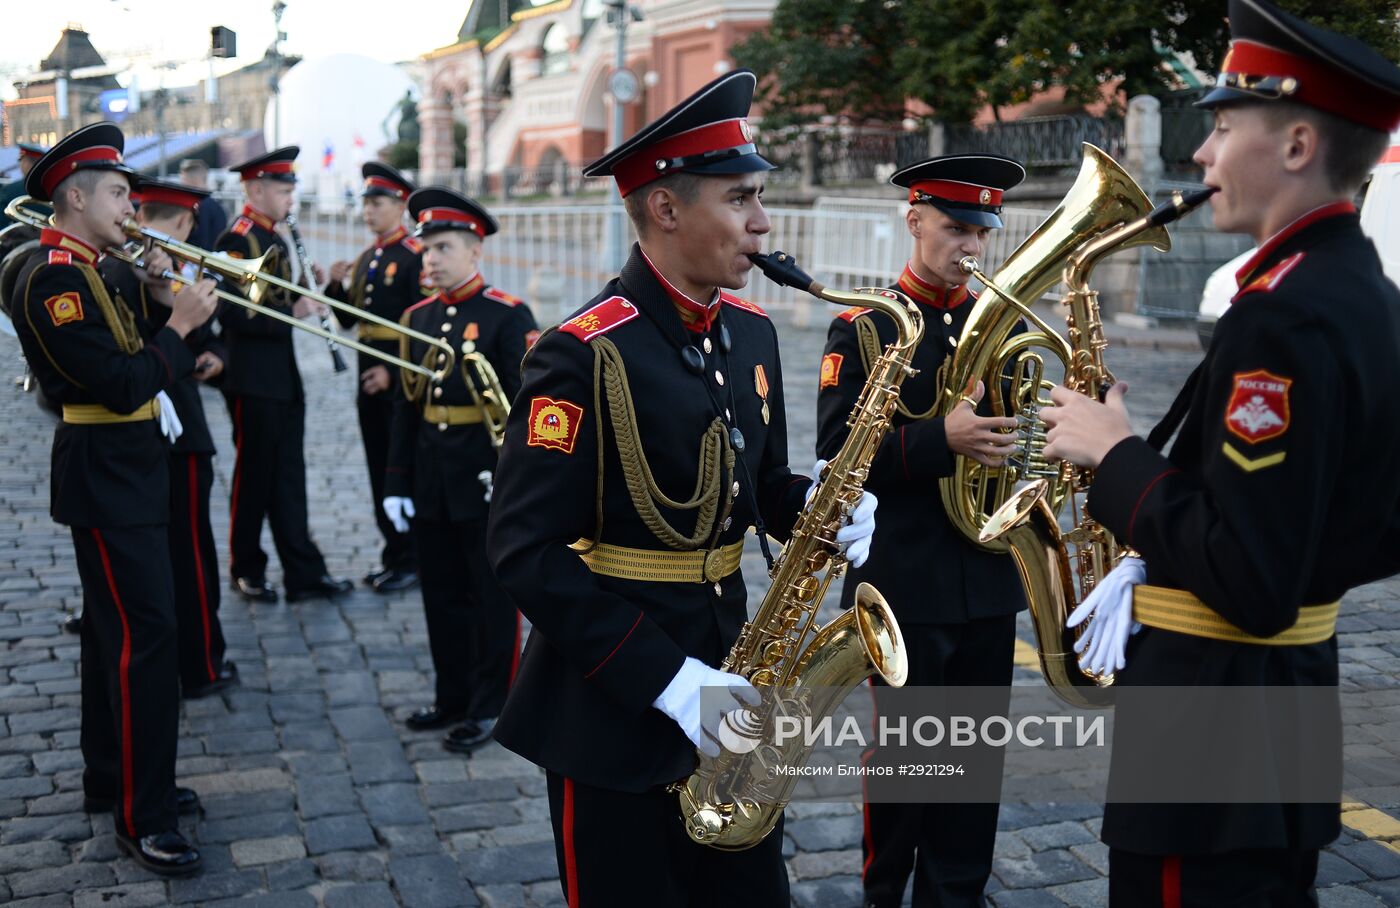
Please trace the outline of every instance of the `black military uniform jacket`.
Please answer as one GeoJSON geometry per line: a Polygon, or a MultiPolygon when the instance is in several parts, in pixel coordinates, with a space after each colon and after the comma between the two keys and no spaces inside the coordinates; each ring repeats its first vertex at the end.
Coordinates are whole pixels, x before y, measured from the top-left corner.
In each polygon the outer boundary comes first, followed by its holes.
{"type": "MultiPolygon", "coordinates": [[[[25,354],[48,398],[61,405],[100,405],[117,414],[131,414],[193,371],[194,357],[176,332],[164,327],[143,340],[132,309],[122,303],[97,270],[98,252],[70,235],[47,228],[41,234],[41,250],[28,261],[17,278],[25,309],[13,319],[25,354]]],[[[56,430],[52,455],[51,514],[55,521],[70,526],[116,527],[161,525],[168,521],[168,446],[155,419],[134,422],[78,425],[63,422],[56,430]]]]}
{"type": "MultiPolygon", "coordinates": [[[[209,431],[197,379],[191,374],[172,385],[167,391],[182,425],[182,432],[171,449],[178,454],[215,454],[216,450],[209,431]]],[[[138,278],[130,265],[115,259],[103,259],[99,270],[108,283],[116,289],[119,297],[136,314],[143,336],[149,336],[164,326],[171,313],[170,308],[149,298],[146,285],[138,278]]],[[[227,359],[222,345],[214,335],[210,323],[186,335],[185,344],[196,358],[202,353],[210,352],[222,360],[227,359]]]]}
{"type": "MultiPolygon", "coordinates": [[[[430,384],[411,400],[401,393],[395,399],[384,494],[412,498],[418,517],[438,521],[484,520],[487,512],[486,488],[478,474],[495,470],[497,456],[484,423],[452,425],[424,420],[424,404],[451,407],[471,407],[473,403],[461,354],[470,350],[484,354],[495,370],[508,401],[514,397],[520,386],[521,360],[537,332],[533,313],[520,299],[486,285],[479,274],[459,287],[424,300],[403,313],[402,322],[420,332],[446,340],[459,354],[453,370],[441,384],[430,384]]],[[[413,340],[408,359],[434,368],[441,364],[427,345],[413,340]]],[[[410,389],[425,380],[410,375],[403,384],[410,389]]]]}
{"type": "MultiPolygon", "coordinates": [[[[940,368],[950,356],[976,301],[965,287],[946,292],[920,279],[908,266],[895,287],[919,304],[926,332],[915,352],[912,365],[920,372],[900,385],[901,404],[873,462],[866,487],[879,498],[878,525],[868,561],[862,568],[851,570],[843,588],[843,608],[851,605],[859,581],[871,582],[887,598],[900,624],[943,624],[1013,614],[1025,607],[1024,594],[1014,566],[1007,555],[988,552],[972,544],[949,522],[939,492],[938,479],[953,474],[954,455],[947,445],[942,417],[932,415],[938,397],[940,368]]],[[[817,455],[831,460],[849,434],[847,422],[867,378],[860,332],[877,331],[880,351],[897,338],[893,322],[878,311],[856,308],[840,314],[832,321],[822,362],[818,403],[817,455]]],[[[991,416],[990,403],[984,399],[978,413],[991,416]]]]}
{"type": "MultiPolygon", "coordinates": [[[[401,226],[389,234],[378,238],[355,259],[348,287],[339,282],[331,282],[326,289],[326,295],[338,301],[350,303],[375,315],[397,322],[407,308],[421,301],[425,294],[421,282],[421,264],[422,242],[401,226]]],[[[390,354],[398,354],[398,340],[361,337],[362,343],[390,354]]],[[[349,327],[360,323],[361,319],[352,312],[337,309],[336,318],[342,326],[349,327]]],[[[358,360],[359,373],[383,362],[360,352],[358,360]]],[[[395,384],[382,394],[397,393],[397,376],[390,370],[391,381],[395,384]]],[[[381,327],[365,322],[364,329],[373,331],[381,327]]]]}
{"type": "MultiPolygon", "coordinates": [[[[294,354],[293,329],[290,325],[239,306],[225,303],[219,315],[228,354],[223,380],[223,390],[228,395],[257,397],[290,402],[303,400],[302,384],[294,354]]],[[[290,249],[276,230],[273,221],[250,207],[245,207],[242,214],[216,242],[215,249],[241,259],[255,259],[274,247],[278,249],[279,263],[270,273],[291,280],[290,249]]],[[[290,315],[296,298],[291,292],[273,288],[264,291],[259,303],[290,315]]]]}
{"type": "MultiPolygon", "coordinates": [[[[1087,506],[1097,519],[1144,556],[1149,584],[1186,589],[1238,628],[1257,636],[1272,636],[1297,621],[1300,606],[1330,603],[1354,587],[1400,572],[1400,477],[1389,466],[1400,462],[1400,433],[1392,395],[1400,380],[1400,292],[1384,275],[1376,250],[1363,234],[1351,203],[1337,203],[1307,214],[1265,244],[1241,272],[1241,289],[1220,321],[1204,361],[1181,393],[1190,403],[1176,441],[1165,458],[1140,437],[1123,440],[1109,452],[1096,473],[1087,506]]],[[[1110,805],[1104,818],[1103,839],[1112,846],[1146,854],[1205,853],[1254,848],[1317,849],[1339,834],[1339,807],[1332,805],[1110,805]]],[[[1253,645],[1211,640],[1148,627],[1130,638],[1119,685],[1338,685],[1336,638],[1306,646],[1253,645]]],[[[1131,721],[1155,723],[1160,717],[1130,715],[1118,710],[1118,733],[1131,721]]],[[[1299,740],[1340,729],[1297,728],[1299,740]]]]}
{"type": "MultiPolygon", "coordinates": [[[[498,579],[533,625],[520,669],[494,734],[501,743],[540,766],[593,785],[635,793],[685,776],[694,768],[694,746],[653,703],[689,655],[718,667],[747,617],[745,582],[737,571],[717,582],[659,582],[617,578],[591,572],[570,545],[581,539],[647,550],[674,550],[648,526],[629,492],[619,451],[619,432],[604,387],[595,387],[595,357],[615,348],[624,363],[640,444],[658,489],[678,504],[695,496],[703,440],[728,438],[725,422],[744,436],[733,471],[723,468],[723,450],[716,459],[722,485],[709,500],[713,506],[733,508],[726,519],[717,510],[714,531],[691,550],[742,541],[747,528],[761,520],[769,534],[786,540],[811,480],[790,472],[778,342],[773,326],[761,309],[727,294],[706,314],[704,334],[692,332],[637,246],[621,273],[559,329],[544,334],[526,358],[523,383],[508,422],[491,511],[487,547],[498,579]],[[687,369],[680,351],[709,344],[700,373],[687,369]],[[733,342],[725,354],[724,334],[733,342]]],[[[656,511],[680,535],[694,535],[698,512],[657,505],[656,511]]]]}

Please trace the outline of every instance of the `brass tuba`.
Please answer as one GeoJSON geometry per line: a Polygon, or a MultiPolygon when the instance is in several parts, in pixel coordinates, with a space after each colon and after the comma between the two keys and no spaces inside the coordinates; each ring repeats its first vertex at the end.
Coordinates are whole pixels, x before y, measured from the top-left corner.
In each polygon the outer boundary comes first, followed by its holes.
{"type": "MultiPolygon", "coordinates": [[[[1045,375],[1047,358],[1055,358],[1067,371],[1075,351],[1028,308],[1060,281],[1070,255],[1092,237],[1145,214],[1152,208],[1149,198],[1114,160],[1092,144],[1084,143],[1081,167],[1076,180],[1060,204],[1004,262],[993,285],[978,271],[977,276],[987,287],[976,302],[940,382],[939,416],[947,416],[979,379],[984,383],[995,415],[1017,417],[1019,451],[999,467],[987,467],[967,457],[956,455],[954,474],[939,481],[940,493],[948,519],[969,541],[996,552],[1008,549],[1005,540],[983,541],[979,537],[990,516],[1024,480],[1044,479],[1048,485],[1046,501],[1057,514],[1065,494],[1058,470],[1044,460],[1045,427],[1038,418],[1039,408],[1049,404],[1048,391],[1056,383],[1045,375]],[[1032,330],[1011,334],[1023,316],[1032,323],[1032,330]],[[1006,385],[1011,389],[1006,396],[996,391],[1006,385]]],[[[1165,252],[1171,245],[1163,229],[1124,240],[1117,248],[1150,243],[1165,252]]]]}
{"type": "MultiPolygon", "coordinates": [[[[988,520],[979,537],[984,543],[999,542],[1008,547],[1026,591],[1043,675],[1054,692],[1069,704],[1086,709],[1107,705],[1100,691],[1112,684],[1113,676],[1098,676],[1081,669],[1072,647],[1080,631],[1064,626],[1070,613],[1130,550],[1120,546],[1112,534],[1080,506],[1080,496],[1087,493],[1093,472],[1062,461],[1051,478],[1038,479],[1015,492],[988,520]],[[1063,532],[1047,498],[1061,492],[1069,500],[1071,529],[1063,532]]],[[[1088,284],[1096,263],[1116,250],[1146,241],[1165,249],[1170,243],[1164,227],[1202,204],[1214,190],[1207,189],[1180,193],[1143,216],[1104,231],[1074,248],[1064,269],[1066,317],[1072,353],[1063,384],[1072,390],[1099,399],[1116,382],[1103,360],[1104,340],[1097,294],[1088,284]]]]}
{"type": "Polygon", "coordinates": [[[731,711],[721,732],[724,748],[716,759],[699,754],[696,772],[675,785],[686,830],[693,841],[723,850],[742,850],[756,845],[773,829],[791,795],[797,776],[770,772],[775,768],[805,764],[812,747],[801,740],[778,746],[772,732],[777,715],[820,719],[829,716],[852,688],[876,672],[893,687],[902,686],[907,675],[907,656],[900,629],[885,599],[868,583],[859,584],[854,607],[813,632],[817,610],[830,583],[846,570],[846,558],[834,548],[834,535],[860,498],[869,467],[894,414],[901,383],[916,371],[909,365],[924,328],[917,306],[896,291],[862,289],[854,292],[830,291],[801,271],[790,256],[777,252],[751,258],[774,282],[802,289],[830,302],[874,308],[895,320],[899,337],[875,361],[848,423],[852,432],[821,474],[782,554],[770,571],[771,584],[753,619],[745,624],[721,668],[747,678],[764,696],[764,706],[731,711]]]}

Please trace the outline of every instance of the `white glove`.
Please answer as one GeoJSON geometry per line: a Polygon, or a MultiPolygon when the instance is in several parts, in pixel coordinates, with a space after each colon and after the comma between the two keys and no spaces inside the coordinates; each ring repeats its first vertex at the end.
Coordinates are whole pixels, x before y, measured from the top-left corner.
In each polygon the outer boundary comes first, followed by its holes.
{"type": "Polygon", "coordinates": [[[161,433],[173,444],[183,432],[183,426],[176,412],[173,402],[164,391],[159,391],[156,396],[160,409],[159,421],[161,433]]]}
{"type": "MultiPolygon", "coordinates": [[[[878,501],[877,497],[869,491],[863,491],[862,497],[848,519],[847,524],[838,531],[836,538],[837,543],[843,546],[845,556],[852,566],[858,568],[867,561],[875,526],[874,516],[878,501]]],[[[809,503],[817,487],[821,474],[827,463],[825,459],[818,459],[813,468],[814,481],[809,487],[804,502],[804,506],[809,503]]]]}
{"type": "Polygon", "coordinates": [[[1141,629],[1141,625],[1132,620],[1133,591],[1135,586],[1145,582],[1146,572],[1144,560],[1136,557],[1126,557],[1105,577],[1067,619],[1066,627],[1074,627],[1087,620],[1088,626],[1075,645],[1081,668],[1101,675],[1112,674],[1126,665],[1124,653],[1127,637],[1141,629]]]}
{"type": "Polygon", "coordinates": [[[415,516],[415,507],[412,498],[393,496],[383,498],[382,504],[383,510],[393,526],[400,533],[406,533],[410,530],[408,520],[415,516]]]}
{"type": "Polygon", "coordinates": [[[702,753],[710,757],[717,757],[721,751],[717,742],[721,722],[733,706],[722,697],[702,697],[704,688],[727,688],[734,699],[749,706],[757,706],[761,701],[761,696],[747,680],[737,675],[711,668],[697,659],[687,656],[684,663],[664,690],[653,702],[653,706],[674,720],[702,753]]]}

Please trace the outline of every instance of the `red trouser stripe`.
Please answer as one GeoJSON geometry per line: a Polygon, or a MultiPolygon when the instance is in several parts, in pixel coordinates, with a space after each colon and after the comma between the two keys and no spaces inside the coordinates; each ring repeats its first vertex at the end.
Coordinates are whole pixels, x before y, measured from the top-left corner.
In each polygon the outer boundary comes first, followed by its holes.
{"type": "Polygon", "coordinates": [[[563,815],[562,824],[565,865],[564,870],[567,881],[567,901],[569,908],[579,908],[580,902],[577,875],[577,865],[574,841],[574,787],[572,779],[565,778],[563,794],[563,815]]]}
{"type": "Polygon", "coordinates": [[[190,454],[188,460],[189,496],[189,522],[194,558],[194,565],[203,626],[204,652],[208,679],[212,683],[216,678],[211,656],[211,624],[206,584],[202,560],[199,532],[199,520],[197,468],[197,455],[190,454]]]}
{"type": "MultiPolygon", "coordinates": [[[[873,839],[870,808],[867,792],[866,779],[862,776],[863,812],[863,833],[865,848],[865,858],[862,868],[862,880],[865,880],[876,853],[873,839]]],[[[878,703],[875,697],[875,685],[873,677],[867,679],[868,689],[874,706],[872,722],[878,722],[878,703]]],[[[861,760],[862,766],[866,765],[869,759],[873,754],[873,750],[867,750],[862,756],[861,760]]]]}
{"type": "Polygon", "coordinates": [[[122,624],[122,645],[119,666],[119,678],[121,709],[120,726],[121,745],[123,818],[128,836],[134,838],[136,834],[132,815],[134,775],[132,755],[132,728],[129,673],[131,654],[131,638],[129,625],[115,581],[106,547],[99,531],[93,527],[92,532],[98,548],[109,588],[122,624]]]}
{"type": "Polygon", "coordinates": [[[1162,902],[1163,908],[1181,908],[1181,856],[1168,856],[1163,859],[1162,870],[1162,902]]]}
{"type": "Polygon", "coordinates": [[[241,444],[243,439],[242,414],[242,397],[235,398],[234,414],[235,466],[232,484],[230,507],[230,525],[229,538],[230,560],[237,556],[234,541],[242,464],[241,451],[241,444]]]}
{"type": "Polygon", "coordinates": [[[518,669],[521,656],[521,632],[522,628],[521,619],[521,613],[516,609],[515,620],[515,630],[511,663],[508,681],[508,687],[513,685],[518,669]]]}

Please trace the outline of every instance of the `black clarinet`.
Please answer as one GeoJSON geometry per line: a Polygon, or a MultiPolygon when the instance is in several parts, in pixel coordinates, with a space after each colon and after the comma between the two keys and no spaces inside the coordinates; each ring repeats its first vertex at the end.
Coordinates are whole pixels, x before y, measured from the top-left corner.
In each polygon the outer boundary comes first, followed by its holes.
{"type": "MultiPolygon", "coordinates": [[[[314,285],[312,265],[301,236],[295,212],[289,212],[285,219],[294,244],[300,265],[300,283],[314,294],[319,295],[317,289],[314,285]]],[[[326,343],[332,358],[334,371],[338,373],[346,371],[348,367],[341,353],[339,346],[334,340],[327,338],[326,343]]],[[[327,332],[335,331],[329,315],[322,306],[320,317],[320,327],[327,332]]]]}

